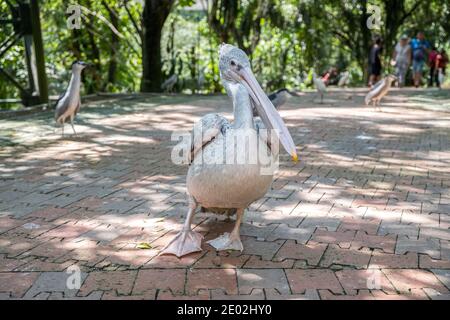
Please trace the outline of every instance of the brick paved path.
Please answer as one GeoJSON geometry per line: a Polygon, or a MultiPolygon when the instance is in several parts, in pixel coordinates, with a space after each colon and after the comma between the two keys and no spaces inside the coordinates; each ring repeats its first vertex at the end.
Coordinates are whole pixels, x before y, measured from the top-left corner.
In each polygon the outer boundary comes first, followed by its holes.
{"type": "MultiPolygon", "coordinates": [[[[313,94],[306,94],[293,98],[282,113],[300,150],[301,162],[295,166],[283,155],[280,170],[270,192],[247,210],[242,230],[245,251],[217,253],[204,243],[204,251],[178,259],[172,256],[157,256],[159,250],[181,226],[186,212],[185,185],[186,167],[173,165],[170,159],[172,130],[191,129],[192,122],[210,111],[230,112],[229,102],[225,97],[145,96],[93,104],[83,109],[78,120],[79,137],[62,138],[53,132],[51,114],[43,114],[12,120],[0,120],[0,298],[157,299],[187,298],[206,299],[245,298],[258,299],[444,299],[450,297],[450,115],[441,110],[450,110],[449,92],[396,91],[385,101],[382,113],[362,106],[363,90],[329,93],[323,106],[312,103],[313,94]],[[79,290],[65,284],[74,265],[81,269],[79,290]],[[145,250],[136,248],[140,242],[150,243],[152,248],[145,250]]],[[[208,240],[233,227],[233,221],[222,221],[206,213],[196,215],[196,228],[208,240]]]]}

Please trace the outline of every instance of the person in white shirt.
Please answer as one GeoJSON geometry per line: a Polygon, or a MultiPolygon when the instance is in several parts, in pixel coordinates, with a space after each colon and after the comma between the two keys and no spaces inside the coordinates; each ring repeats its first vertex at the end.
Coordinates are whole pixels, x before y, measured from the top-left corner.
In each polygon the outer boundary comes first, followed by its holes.
{"type": "Polygon", "coordinates": [[[395,65],[396,71],[396,75],[398,78],[398,86],[401,87],[405,85],[405,77],[408,69],[411,63],[411,48],[408,42],[408,36],[403,35],[400,39],[395,48],[393,54],[392,60],[392,64],[395,65]]]}

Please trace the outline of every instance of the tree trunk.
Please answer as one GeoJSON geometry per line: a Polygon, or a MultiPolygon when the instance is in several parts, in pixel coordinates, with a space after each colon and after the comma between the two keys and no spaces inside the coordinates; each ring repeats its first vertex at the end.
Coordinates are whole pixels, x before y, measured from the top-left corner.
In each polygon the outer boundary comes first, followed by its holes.
{"type": "Polygon", "coordinates": [[[160,44],[163,26],[173,6],[174,0],[167,0],[163,1],[157,0],[146,0],[144,6],[142,18],[143,41],[142,46],[142,58],[143,70],[141,82],[141,92],[162,92],[161,85],[163,81],[161,55],[161,48],[160,44]]]}
{"type": "Polygon", "coordinates": [[[363,77],[368,83],[369,77],[369,72],[368,70],[370,49],[372,42],[371,38],[372,38],[370,29],[367,28],[367,19],[370,17],[367,11],[367,7],[368,3],[367,0],[360,1],[360,3],[362,10],[359,21],[359,25],[361,32],[361,37],[362,42],[359,48],[360,50],[360,56],[358,60],[363,72],[363,77]]]}
{"type": "MultiPolygon", "coordinates": [[[[103,87],[103,91],[108,90],[108,85],[111,84],[113,85],[116,81],[116,76],[118,64],[118,60],[117,58],[119,50],[119,38],[115,32],[111,32],[111,48],[109,61],[107,81],[105,83],[103,87]]],[[[101,2],[108,12],[111,23],[118,31],[119,29],[119,20],[117,12],[112,8],[108,4],[105,0],[101,2]]]]}
{"type": "Polygon", "coordinates": [[[94,17],[91,15],[86,23],[88,27],[88,41],[90,50],[86,50],[86,54],[89,61],[94,65],[89,71],[92,77],[92,81],[88,82],[86,87],[88,95],[99,91],[101,82],[101,71],[100,54],[100,50],[96,42],[94,31],[94,17]]]}

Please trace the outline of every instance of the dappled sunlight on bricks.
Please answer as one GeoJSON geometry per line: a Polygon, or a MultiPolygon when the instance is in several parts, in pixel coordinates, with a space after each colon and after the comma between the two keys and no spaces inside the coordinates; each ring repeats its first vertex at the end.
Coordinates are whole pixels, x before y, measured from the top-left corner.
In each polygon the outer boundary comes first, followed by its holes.
{"type": "Polygon", "coordinates": [[[79,136],[62,138],[33,117],[27,120],[40,135],[32,138],[25,130],[29,123],[22,120],[0,120],[0,124],[15,128],[14,145],[0,148],[0,298],[19,298],[33,295],[37,299],[393,299],[443,299],[448,297],[450,261],[450,172],[450,114],[424,109],[414,103],[409,92],[400,90],[387,97],[381,113],[362,106],[363,88],[347,91],[354,99],[348,100],[339,92],[330,92],[333,102],[327,105],[312,105],[310,92],[293,98],[282,108],[281,113],[298,147],[300,162],[293,165],[284,154],[271,188],[263,198],[250,205],[244,216],[242,231],[243,252],[216,252],[206,241],[232,229],[234,220],[202,212],[195,216],[193,227],[205,237],[201,251],[181,258],[157,254],[182,227],[187,210],[185,175],[187,168],[173,164],[170,159],[172,131],[190,130],[193,123],[207,112],[219,112],[228,115],[231,110],[226,97],[137,96],[135,100],[117,100],[108,105],[88,105],[80,116],[79,136]],[[75,296],[63,291],[60,281],[68,267],[77,265],[86,275],[75,296]],[[373,274],[380,275],[380,289],[370,287],[373,274]],[[54,279],[46,288],[42,282],[46,279],[54,279]],[[138,249],[140,243],[148,244],[149,249],[138,249]]]}

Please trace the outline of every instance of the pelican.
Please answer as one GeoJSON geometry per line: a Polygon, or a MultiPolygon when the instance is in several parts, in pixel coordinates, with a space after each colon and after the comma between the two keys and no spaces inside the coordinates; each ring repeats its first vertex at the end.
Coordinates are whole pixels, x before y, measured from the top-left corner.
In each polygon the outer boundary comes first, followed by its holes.
{"type": "Polygon", "coordinates": [[[255,148],[257,142],[260,149],[274,159],[276,151],[272,150],[261,129],[275,129],[276,139],[292,157],[293,161],[297,161],[296,147],[290,134],[282,119],[260,86],[251,70],[249,60],[246,54],[237,47],[227,44],[222,44],[219,49],[219,71],[224,86],[233,103],[234,115],[234,121],[231,123],[223,117],[217,114],[207,114],[194,124],[188,157],[190,163],[187,175],[187,188],[189,207],[186,219],[182,229],[159,254],[173,254],[179,257],[197,251],[201,251],[202,235],[192,230],[191,225],[195,211],[199,207],[218,213],[236,213],[236,221],[232,233],[225,233],[217,238],[208,242],[217,250],[244,250],[240,237],[240,226],[244,211],[250,204],[264,196],[273,181],[273,173],[267,174],[261,174],[261,164],[248,161],[242,162],[224,162],[220,159],[224,154],[228,157],[231,152],[237,157],[243,156],[247,159],[255,148]],[[245,132],[255,136],[255,140],[248,140],[249,148],[245,150],[238,147],[240,141],[246,138],[239,135],[245,132]],[[257,122],[252,114],[254,107],[261,120],[257,122]]]}
{"type": "Polygon", "coordinates": [[[313,72],[313,81],[316,88],[321,98],[321,102],[319,103],[323,103],[323,98],[324,94],[327,91],[326,86],[322,79],[320,77],[318,78],[314,70],[313,72]]]}
{"type": "Polygon", "coordinates": [[[375,84],[366,96],[365,101],[366,105],[368,105],[372,102],[375,110],[378,104],[378,108],[381,112],[381,108],[379,107],[380,101],[383,97],[387,94],[391,87],[393,82],[397,80],[397,77],[393,75],[389,75],[383,79],[375,84]]]}
{"type": "Polygon", "coordinates": [[[268,97],[274,106],[277,110],[283,105],[287,102],[287,101],[292,95],[286,88],[282,88],[271,94],[268,97]]]}
{"type": "Polygon", "coordinates": [[[342,71],[338,84],[339,87],[346,87],[349,83],[349,81],[350,73],[347,71],[343,72],[342,71]]]}
{"type": "Polygon", "coordinates": [[[88,64],[82,61],[75,61],[72,65],[72,75],[68,87],[64,93],[59,98],[56,103],[55,115],[55,119],[56,123],[62,125],[62,136],[64,136],[64,124],[67,118],[69,118],[74,134],[77,135],[73,124],[73,120],[81,107],[80,91],[81,79],[81,73],[88,64]]]}
{"type": "Polygon", "coordinates": [[[178,80],[178,78],[177,74],[174,74],[168,78],[161,86],[162,89],[168,92],[172,92],[174,87],[176,84],[178,80]]]}

